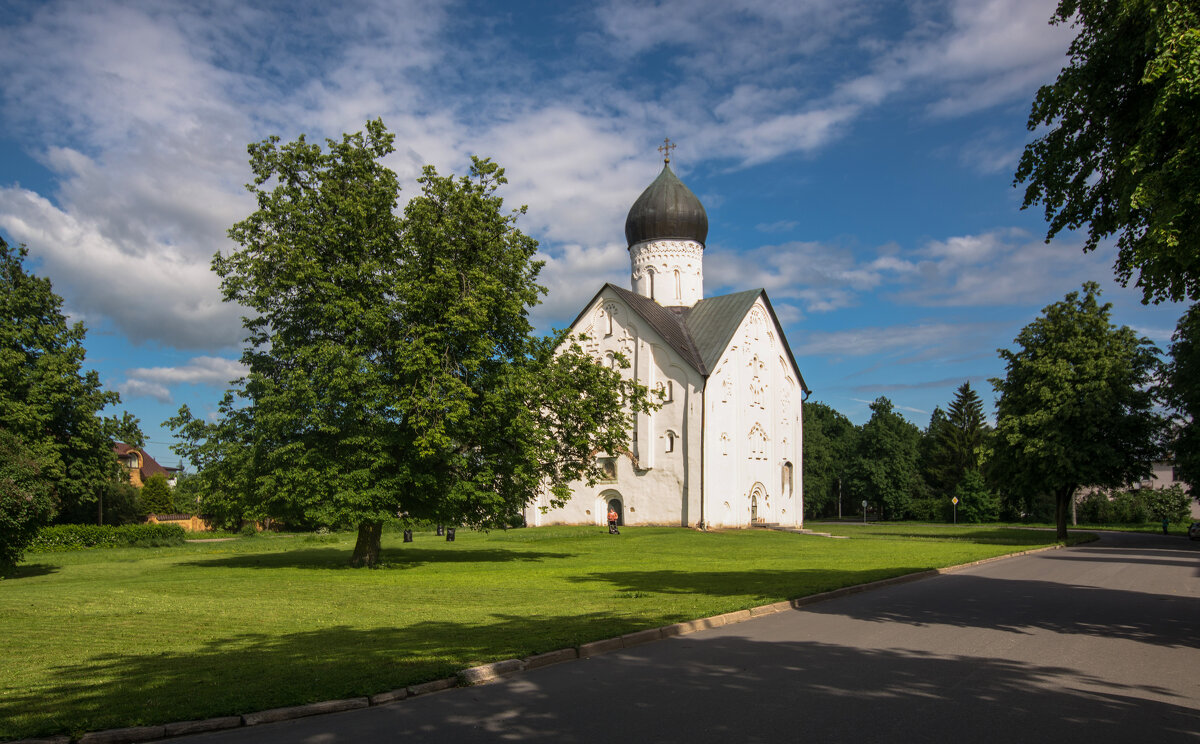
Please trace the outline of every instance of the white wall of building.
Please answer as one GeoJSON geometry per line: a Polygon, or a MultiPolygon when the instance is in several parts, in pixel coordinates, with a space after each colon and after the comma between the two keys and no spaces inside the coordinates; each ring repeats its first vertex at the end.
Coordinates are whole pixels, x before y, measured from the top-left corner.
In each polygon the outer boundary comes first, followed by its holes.
{"type": "Polygon", "coordinates": [[[613,293],[605,291],[588,308],[572,330],[586,352],[603,363],[615,364],[615,354],[621,354],[631,365],[622,373],[627,377],[636,374],[637,380],[652,390],[662,390],[666,399],[659,411],[637,415],[636,434],[628,453],[606,453],[616,459],[616,478],[590,486],[582,482],[571,483],[572,499],[561,509],[550,508],[547,495],[526,509],[526,522],[532,526],[554,524],[605,524],[607,499],[616,498],[622,501],[624,524],[689,526],[700,521],[700,459],[702,379],[682,358],[652,332],[639,326],[637,316],[613,293]]]}
{"type": "Polygon", "coordinates": [[[744,527],[751,523],[752,503],[757,503],[756,514],[759,520],[800,527],[803,522],[801,469],[802,393],[797,374],[782,341],[782,334],[760,297],[741,324],[708,380],[705,415],[706,443],[705,472],[705,521],[713,527],[744,527]]]}

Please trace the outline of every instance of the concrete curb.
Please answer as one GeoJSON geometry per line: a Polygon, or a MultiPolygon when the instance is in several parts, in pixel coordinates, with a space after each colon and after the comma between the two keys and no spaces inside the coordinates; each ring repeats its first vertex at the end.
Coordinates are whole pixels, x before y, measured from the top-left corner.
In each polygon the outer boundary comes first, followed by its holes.
{"type": "MultiPolygon", "coordinates": [[[[129,744],[196,733],[248,726],[387,704],[456,687],[484,684],[512,674],[637,646],[673,637],[744,622],[762,616],[805,607],[832,599],[954,572],[987,563],[1059,549],[1067,546],[1054,545],[978,560],[973,562],[913,573],[718,615],[649,629],[518,659],[509,659],[462,670],[456,676],[427,682],[369,696],[274,709],[241,715],[172,723],[156,726],[123,728],[87,733],[78,739],[78,744],[129,744]]],[[[70,744],[73,740],[64,734],[48,737],[16,741],[10,744],[70,744]]]]}
{"type": "Polygon", "coordinates": [[[251,726],[323,714],[369,707],[369,700],[365,697],[348,699],[323,701],[310,704],[273,709],[242,715],[242,725],[251,726]]]}
{"type": "Polygon", "coordinates": [[[506,675],[525,670],[525,662],[520,659],[509,659],[466,669],[459,672],[457,676],[460,684],[465,686],[481,684],[497,680],[506,675]]]}

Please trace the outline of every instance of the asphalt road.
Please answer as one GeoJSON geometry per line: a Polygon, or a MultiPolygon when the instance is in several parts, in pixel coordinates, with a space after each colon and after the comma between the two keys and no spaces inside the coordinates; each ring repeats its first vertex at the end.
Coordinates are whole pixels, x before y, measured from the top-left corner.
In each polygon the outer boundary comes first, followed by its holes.
{"type": "Polygon", "coordinates": [[[1200,742],[1200,544],[1175,537],[1110,533],[1098,543],[995,562],[937,577],[870,591],[730,626],[515,675],[497,683],[441,692],[373,708],[172,740],[196,744],[298,742],[669,742],[1004,742],[1200,742]]]}

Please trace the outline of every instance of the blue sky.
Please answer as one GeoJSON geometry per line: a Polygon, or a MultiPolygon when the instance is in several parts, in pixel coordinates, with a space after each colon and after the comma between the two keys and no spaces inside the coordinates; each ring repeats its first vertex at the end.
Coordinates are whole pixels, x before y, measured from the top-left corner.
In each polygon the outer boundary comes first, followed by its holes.
{"type": "Polygon", "coordinates": [[[997,353],[1044,307],[1090,279],[1100,282],[1117,318],[1165,347],[1182,306],[1141,306],[1139,293],[1113,283],[1111,246],[1086,256],[1070,234],[1046,246],[1040,212],[1019,209],[1021,193],[1011,183],[1032,96],[1060,70],[1073,31],[1049,25],[1053,0],[850,0],[471,3],[396,0],[376,2],[55,2],[4,3],[0,14],[0,236],[29,245],[32,271],[50,278],[72,316],[88,324],[88,363],[144,424],[150,453],[166,465],[178,463],[161,423],[186,402],[199,416],[213,413],[227,381],[239,375],[240,310],[221,301],[210,257],[233,247],[224,232],[252,210],[245,145],[272,135],[336,136],[378,116],[397,134],[397,151],[389,160],[411,193],[422,164],[462,173],[473,153],[494,158],[509,172],[508,203],[530,207],[521,227],[540,241],[548,296],[534,316],[543,330],[568,323],[604,280],[629,286],[624,213],[662,165],[655,148],[666,136],[678,143],[672,165],[709,210],[704,289],[708,295],[760,286],[768,289],[814,397],[861,423],[870,415],[866,403],[884,394],[921,427],[966,379],[993,401],[986,378],[1004,374],[997,353]]]}

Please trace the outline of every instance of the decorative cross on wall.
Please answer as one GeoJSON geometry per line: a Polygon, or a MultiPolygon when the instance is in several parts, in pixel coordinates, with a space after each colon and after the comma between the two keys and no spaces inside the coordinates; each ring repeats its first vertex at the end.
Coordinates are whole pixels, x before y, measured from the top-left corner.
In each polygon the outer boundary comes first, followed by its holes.
{"type": "Polygon", "coordinates": [[[663,153],[664,159],[664,163],[669,163],[670,159],[671,151],[676,148],[676,145],[670,142],[669,138],[664,138],[664,144],[658,147],[657,150],[663,153]]]}

